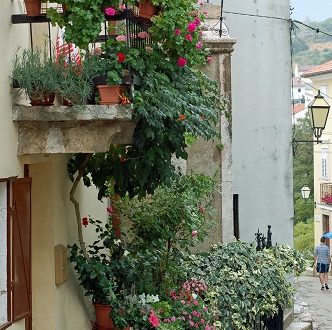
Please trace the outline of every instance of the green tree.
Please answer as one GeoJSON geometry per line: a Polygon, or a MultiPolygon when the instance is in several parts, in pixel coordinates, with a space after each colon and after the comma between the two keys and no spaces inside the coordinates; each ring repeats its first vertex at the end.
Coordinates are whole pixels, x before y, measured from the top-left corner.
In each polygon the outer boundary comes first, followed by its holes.
{"type": "MultiPolygon", "coordinates": [[[[313,177],[313,147],[312,143],[295,143],[294,150],[293,170],[294,180],[293,186],[294,192],[294,223],[302,222],[306,222],[313,217],[314,202],[310,197],[307,201],[303,201],[301,194],[301,188],[306,185],[310,188],[312,197],[314,192],[313,177]]],[[[312,130],[310,124],[310,119],[307,114],[306,117],[298,120],[293,129],[293,132],[295,140],[303,140],[308,141],[312,140],[312,130]]]]}
{"type": "Polygon", "coordinates": [[[308,251],[312,252],[314,248],[314,224],[313,220],[310,220],[306,223],[302,222],[298,222],[294,227],[294,243],[295,249],[304,252],[308,251]]]}

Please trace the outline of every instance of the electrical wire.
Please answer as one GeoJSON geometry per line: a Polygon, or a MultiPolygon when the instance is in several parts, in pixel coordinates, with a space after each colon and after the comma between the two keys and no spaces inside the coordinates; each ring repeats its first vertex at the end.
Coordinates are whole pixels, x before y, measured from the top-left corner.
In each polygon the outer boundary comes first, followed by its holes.
{"type": "Polygon", "coordinates": [[[328,98],[332,100],[332,96],[331,98],[328,94],[322,92],[321,93],[320,89],[317,88],[311,84],[307,82],[300,77],[297,77],[297,79],[304,83],[313,89],[317,91],[320,91],[320,92],[321,95],[323,95],[328,98]]]}
{"type": "Polygon", "coordinates": [[[287,21],[289,22],[290,20],[290,18],[286,18],[273,16],[264,15],[252,14],[236,12],[231,11],[227,11],[223,10],[223,13],[238,15],[243,16],[256,17],[260,18],[264,18],[280,20],[287,21]]]}

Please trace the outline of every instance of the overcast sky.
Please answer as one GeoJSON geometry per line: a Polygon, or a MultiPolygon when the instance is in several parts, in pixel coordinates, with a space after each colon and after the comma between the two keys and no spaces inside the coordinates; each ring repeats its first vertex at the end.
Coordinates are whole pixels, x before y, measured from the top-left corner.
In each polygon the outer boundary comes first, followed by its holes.
{"type": "Polygon", "coordinates": [[[307,17],[314,21],[321,21],[326,19],[332,17],[332,0],[290,0],[292,7],[294,7],[292,18],[296,19],[301,20],[305,19],[307,17]]]}

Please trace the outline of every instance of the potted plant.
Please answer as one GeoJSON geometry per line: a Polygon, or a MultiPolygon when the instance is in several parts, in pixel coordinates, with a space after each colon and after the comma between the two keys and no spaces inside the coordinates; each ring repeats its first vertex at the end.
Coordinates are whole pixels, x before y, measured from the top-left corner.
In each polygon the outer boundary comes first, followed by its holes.
{"type": "Polygon", "coordinates": [[[84,255],[83,251],[75,244],[70,247],[70,261],[74,264],[74,268],[77,273],[80,284],[84,289],[86,296],[91,296],[96,313],[96,321],[98,328],[105,330],[114,328],[112,318],[110,315],[112,308],[117,302],[117,297],[124,287],[131,287],[130,279],[131,263],[124,241],[118,238],[113,228],[111,219],[103,226],[101,221],[92,219],[83,218],[81,223],[85,226],[92,224],[98,234],[98,239],[87,247],[87,251],[88,255],[84,255]]]}
{"type": "Polygon", "coordinates": [[[26,9],[26,12],[27,16],[39,16],[41,12],[41,0],[24,0],[26,9]]]}
{"type": "Polygon", "coordinates": [[[140,0],[138,5],[139,15],[139,16],[150,19],[153,15],[154,16],[157,10],[157,6],[153,4],[154,3],[150,0],[140,0]]]}
{"type": "Polygon", "coordinates": [[[31,105],[36,106],[48,106],[53,105],[59,77],[58,76],[58,71],[55,63],[53,59],[49,57],[46,50],[39,49],[29,50],[24,49],[20,55],[17,54],[14,59],[13,68],[12,79],[17,82],[20,88],[24,90],[25,94],[30,98],[31,105]]]}
{"type": "Polygon", "coordinates": [[[62,59],[60,59],[57,64],[58,64],[59,75],[59,79],[57,91],[61,101],[63,105],[86,104],[88,99],[92,94],[92,82],[85,77],[84,70],[84,65],[80,65],[76,63],[72,62],[68,63],[62,59]]]}

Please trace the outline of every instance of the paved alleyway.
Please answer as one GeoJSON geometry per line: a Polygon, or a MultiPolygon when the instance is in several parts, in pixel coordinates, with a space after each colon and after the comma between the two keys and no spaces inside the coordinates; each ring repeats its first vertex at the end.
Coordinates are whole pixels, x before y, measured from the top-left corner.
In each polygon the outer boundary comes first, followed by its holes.
{"type": "Polygon", "coordinates": [[[330,290],[321,291],[320,283],[318,277],[308,276],[302,276],[297,280],[295,282],[295,288],[298,290],[295,296],[294,315],[296,321],[312,322],[313,329],[326,330],[332,330],[332,278],[330,275],[330,290]]]}

